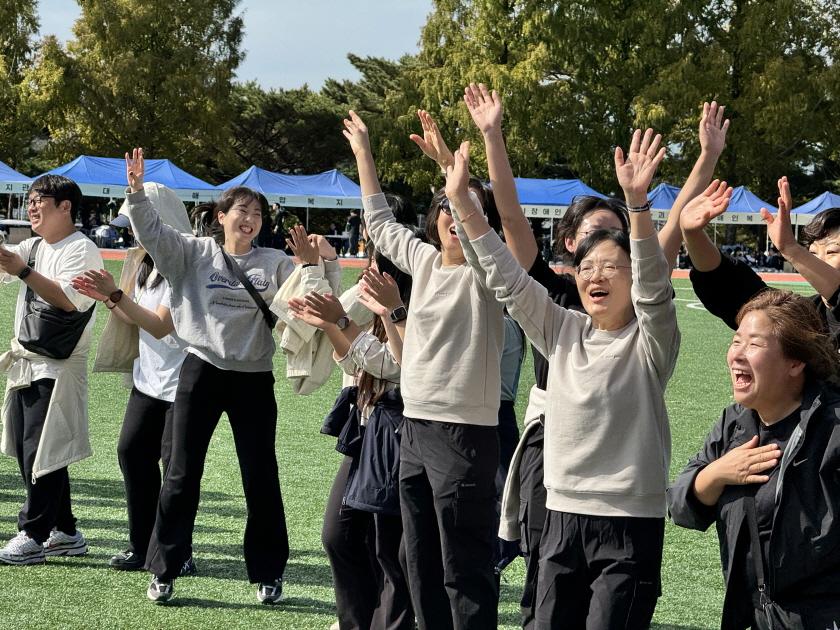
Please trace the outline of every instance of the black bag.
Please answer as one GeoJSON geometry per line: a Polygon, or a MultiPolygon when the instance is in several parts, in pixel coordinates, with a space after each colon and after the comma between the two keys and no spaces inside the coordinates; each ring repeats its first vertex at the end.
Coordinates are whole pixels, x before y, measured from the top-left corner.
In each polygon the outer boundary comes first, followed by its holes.
{"type": "MultiPolygon", "coordinates": [[[[85,312],[75,311],[68,312],[50,305],[35,294],[31,287],[28,287],[24,299],[24,310],[18,337],[19,342],[26,350],[55,359],[66,359],[72,354],[94,312],[95,304],[85,312]]],[[[34,269],[36,253],[42,239],[37,239],[34,243],[29,256],[28,266],[34,269]]]]}

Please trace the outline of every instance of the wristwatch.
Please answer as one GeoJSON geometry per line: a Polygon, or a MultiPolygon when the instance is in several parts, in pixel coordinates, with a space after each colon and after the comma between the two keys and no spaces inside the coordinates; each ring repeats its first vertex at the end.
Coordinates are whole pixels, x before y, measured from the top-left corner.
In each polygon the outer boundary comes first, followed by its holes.
{"type": "Polygon", "coordinates": [[[350,325],[351,319],[346,314],[339,318],[336,323],[337,327],[341,330],[345,329],[350,325]]]}
{"type": "Polygon", "coordinates": [[[124,293],[120,288],[109,295],[109,299],[113,304],[117,304],[121,299],[124,293]]]}
{"type": "Polygon", "coordinates": [[[18,275],[19,280],[24,280],[32,272],[32,268],[27,265],[18,275]]]}
{"type": "Polygon", "coordinates": [[[402,305],[394,309],[390,314],[390,318],[393,323],[397,323],[406,319],[407,317],[407,311],[406,306],[402,305]]]}

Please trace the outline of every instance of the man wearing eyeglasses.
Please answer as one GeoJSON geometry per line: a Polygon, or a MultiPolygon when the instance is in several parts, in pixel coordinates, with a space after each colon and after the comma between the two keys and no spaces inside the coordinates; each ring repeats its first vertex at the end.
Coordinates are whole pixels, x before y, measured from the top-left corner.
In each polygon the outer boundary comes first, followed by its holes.
{"type": "Polygon", "coordinates": [[[76,529],[70,501],[70,487],[67,466],[92,454],[88,434],[87,381],[87,361],[94,323],[93,300],[78,293],[70,284],[71,279],[89,270],[100,270],[104,264],[95,244],[74,227],[82,196],[76,183],[65,177],[45,174],[34,181],[29,192],[28,211],[33,230],[38,236],[9,247],[0,246],[0,281],[7,283],[20,281],[15,316],[15,337],[11,341],[11,349],[0,357],[0,371],[8,371],[6,392],[2,408],[2,438],[0,452],[17,458],[26,490],[26,499],[18,515],[18,533],[0,552],[0,562],[13,565],[44,564],[45,556],[80,555],[87,552],[87,544],[81,532],[76,529]],[[73,320],[81,335],[77,342],[73,336],[58,347],[54,334],[37,334],[46,329],[36,323],[29,327],[32,312],[37,309],[50,312],[49,316],[63,322],[73,320]],[[81,312],[89,314],[86,324],[81,312]]]}

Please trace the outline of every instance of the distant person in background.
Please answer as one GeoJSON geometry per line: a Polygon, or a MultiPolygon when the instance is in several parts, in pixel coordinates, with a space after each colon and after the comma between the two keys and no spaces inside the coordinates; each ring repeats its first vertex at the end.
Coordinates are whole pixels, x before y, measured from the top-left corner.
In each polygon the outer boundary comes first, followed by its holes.
{"type": "Polygon", "coordinates": [[[287,214],[277,202],[272,205],[272,212],[274,212],[274,217],[272,231],[272,246],[276,249],[284,249],[286,245],[286,241],[287,235],[284,228],[284,221],[287,214]]]}
{"type": "Polygon", "coordinates": [[[273,247],[273,229],[270,212],[267,212],[264,216],[260,230],[257,239],[257,243],[259,247],[265,247],[269,248],[273,247]]]}
{"type": "Polygon", "coordinates": [[[358,210],[352,208],[346,224],[346,229],[350,234],[347,245],[348,245],[345,255],[355,257],[358,252],[358,244],[360,239],[361,221],[358,210]]]}

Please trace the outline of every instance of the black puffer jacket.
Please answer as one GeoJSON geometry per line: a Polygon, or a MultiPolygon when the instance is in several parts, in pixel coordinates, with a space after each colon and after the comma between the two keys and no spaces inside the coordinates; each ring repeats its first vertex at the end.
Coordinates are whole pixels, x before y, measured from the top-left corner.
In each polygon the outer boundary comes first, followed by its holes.
{"type": "MultiPolygon", "coordinates": [[[[840,392],[832,386],[820,383],[806,384],[801,411],[801,419],[783,454],[778,477],[779,486],[773,518],[769,557],[764,559],[767,573],[767,593],[774,601],[793,603],[798,599],[819,596],[835,596],[840,607],[840,392]]],[[[749,544],[749,536],[739,536],[746,524],[745,497],[756,492],[753,485],[728,485],[716,505],[711,507],[701,504],[693,494],[694,479],[703,468],[734,448],[744,444],[758,434],[758,421],[753,411],[736,404],[725,409],[721,418],[707,436],[702,450],[690,460],[687,467],[667,492],[668,507],[675,523],[680,526],[704,531],[713,523],[717,524],[722,566],[727,588],[721,628],[739,630],[748,626],[736,611],[744,607],[743,597],[751,595],[735,591],[731,572],[734,558],[745,550],[735,548],[740,544],[749,544]]]]}

